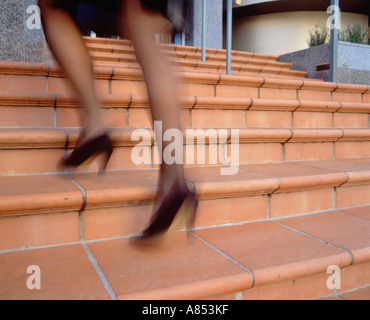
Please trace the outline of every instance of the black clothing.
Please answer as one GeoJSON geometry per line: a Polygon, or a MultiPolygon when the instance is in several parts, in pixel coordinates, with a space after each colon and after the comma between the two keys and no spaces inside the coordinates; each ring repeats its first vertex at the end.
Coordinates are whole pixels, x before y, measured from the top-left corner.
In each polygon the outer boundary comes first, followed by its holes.
{"type": "MultiPolygon", "coordinates": [[[[100,34],[113,34],[117,35],[121,33],[119,29],[120,25],[119,20],[122,19],[120,15],[122,3],[122,0],[54,0],[53,6],[60,8],[68,12],[76,22],[79,27],[83,30],[92,30],[100,34]]],[[[145,8],[159,12],[170,20],[174,27],[174,32],[182,32],[185,26],[190,0],[141,0],[142,4],[145,8]]]]}

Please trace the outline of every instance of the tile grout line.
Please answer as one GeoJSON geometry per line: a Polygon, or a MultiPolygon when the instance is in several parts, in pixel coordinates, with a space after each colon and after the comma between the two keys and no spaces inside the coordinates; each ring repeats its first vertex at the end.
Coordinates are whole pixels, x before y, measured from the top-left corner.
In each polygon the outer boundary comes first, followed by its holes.
{"type": "Polygon", "coordinates": [[[362,219],[366,221],[370,221],[370,219],[365,217],[360,216],[346,212],[347,211],[343,211],[346,209],[337,209],[336,211],[349,216],[355,218],[362,219]]]}
{"type": "Polygon", "coordinates": [[[325,240],[323,240],[312,235],[302,231],[288,226],[275,220],[272,220],[272,222],[290,230],[294,231],[318,241],[331,246],[348,253],[350,257],[351,261],[350,265],[353,265],[354,261],[354,257],[351,251],[347,249],[340,247],[325,240]]]}
{"type": "MultiPolygon", "coordinates": [[[[107,292],[112,300],[118,300],[117,296],[114,291],[108,280],[97,261],[86,243],[84,239],[84,212],[86,207],[87,199],[86,189],[82,186],[74,179],[71,176],[67,171],[67,168],[65,167],[66,174],[69,179],[81,190],[83,203],[79,211],[79,232],[80,242],[89,260],[92,264],[99,277],[99,278],[107,292]]],[[[66,133],[66,137],[65,156],[68,148],[69,140],[69,133],[67,129],[66,133]]]]}
{"type": "Polygon", "coordinates": [[[88,246],[84,240],[80,240],[83,247],[88,258],[94,267],[104,287],[110,296],[112,300],[118,300],[118,298],[112,287],[110,283],[100,266],[95,257],[88,246]]]}
{"type": "Polygon", "coordinates": [[[67,173],[67,177],[80,189],[82,193],[83,203],[79,212],[79,232],[80,242],[79,242],[82,246],[89,260],[92,264],[100,279],[104,287],[108,293],[112,300],[118,300],[116,295],[112,287],[93,254],[90,250],[84,239],[84,212],[86,205],[86,190],[76,181],[71,177],[69,173],[67,173]]]}
{"type": "Polygon", "coordinates": [[[28,247],[24,247],[6,250],[0,250],[0,255],[15,252],[21,252],[35,250],[45,249],[50,248],[61,247],[65,246],[78,245],[82,243],[79,241],[76,242],[72,242],[57,244],[53,244],[38,246],[33,247],[33,246],[28,247]]]}
{"type": "Polygon", "coordinates": [[[255,276],[252,270],[245,266],[240,263],[228,255],[224,252],[219,249],[207,241],[197,235],[191,231],[187,231],[193,236],[212,248],[222,255],[227,259],[231,261],[243,269],[247,271],[248,271],[252,278],[252,287],[256,286],[255,285],[255,276]]]}

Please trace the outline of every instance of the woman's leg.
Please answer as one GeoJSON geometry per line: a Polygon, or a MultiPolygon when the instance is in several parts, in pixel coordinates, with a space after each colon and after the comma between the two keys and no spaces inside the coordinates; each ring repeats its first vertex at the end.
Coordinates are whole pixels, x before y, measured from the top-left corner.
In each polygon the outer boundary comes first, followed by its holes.
{"type": "Polygon", "coordinates": [[[48,44],[54,56],[70,80],[80,100],[84,107],[83,124],[85,128],[84,133],[79,142],[81,144],[85,141],[93,138],[103,133],[105,129],[102,123],[99,110],[100,104],[96,96],[93,81],[93,69],[92,62],[79,30],[69,13],[65,10],[55,5],[55,0],[40,0],[39,3],[42,14],[43,27],[48,44]]]}
{"type": "MultiPolygon", "coordinates": [[[[170,129],[174,129],[181,130],[181,126],[179,105],[177,99],[177,89],[176,80],[172,72],[171,67],[166,61],[155,42],[155,33],[166,33],[166,20],[158,13],[150,12],[142,8],[141,4],[139,0],[125,0],[123,7],[123,12],[126,29],[131,40],[132,40],[137,58],[142,68],[147,86],[153,121],[162,121],[163,132],[170,129]]],[[[187,188],[182,164],[167,164],[162,157],[163,161],[161,168],[158,193],[159,200],[172,192],[181,192],[187,188]]],[[[162,142],[162,150],[158,150],[163,154],[163,150],[172,142],[162,142]]],[[[183,148],[182,141],[178,148],[183,148]]]]}

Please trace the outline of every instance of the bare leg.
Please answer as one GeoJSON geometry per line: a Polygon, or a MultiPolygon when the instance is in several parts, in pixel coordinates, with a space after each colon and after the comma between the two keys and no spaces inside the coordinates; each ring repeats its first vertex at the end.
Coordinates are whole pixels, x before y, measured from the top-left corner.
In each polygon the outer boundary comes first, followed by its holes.
{"type": "Polygon", "coordinates": [[[39,3],[41,9],[44,31],[49,47],[60,65],[70,80],[80,100],[84,107],[84,114],[83,118],[85,130],[84,135],[80,141],[81,144],[86,140],[93,138],[103,133],[105,129],[102,123],[99,110],[100,106],[94,90],[93,75],[93,68],[91,58],[84,43],[79,30],[72,18],[67,11],[53,6],[54,0],[40,0],[39,3]]]}
{"type": "MultiPolygon", "coordinates": [[[[179,107],[177,99],[177,89],[176,80],[173,75],[171,68],[165,60],[155,43],[155,33],[164,33],[165,21],[161,15],[154,13],[150,13],[142,8],[139,0],[124,0],[123,11],[125,26],[132,41],[134,46],[136,55],[143,71],[147,86],[153,121],[162,121],[163,132],[169,129],[176,129],[181,130],[181,125],[179,107]]],[[[187,189],[182,164],[167,164],[163,161],[161,168],[158,196],[159,199],[170,193],[170,191],[177,191],[187,189]]],[[[163,156],[163,151],[170,142],[163,142],[161,151],[163,156]]]]}

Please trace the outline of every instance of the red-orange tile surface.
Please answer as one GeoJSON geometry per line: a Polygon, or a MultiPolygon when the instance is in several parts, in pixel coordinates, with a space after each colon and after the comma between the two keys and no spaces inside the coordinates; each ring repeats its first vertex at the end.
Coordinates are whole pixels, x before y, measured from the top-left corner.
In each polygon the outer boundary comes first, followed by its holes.
{"type": "Polygon", "coordinates": [[[111,284],[119,299],[200,299],[224,293],[240,291],[249,288],[252,284],[252,279],[250,273],[207,245],[192,236],[187,239],[185,234],[179,233],[170,245],[151,250],[137,249],[131,246],[128,240],[120,240],[92,243],[88,245],[111,284]]]}
{"type": "Polygon", "coordinates": [[[244,266],[252,270],[255,277],[256,286],[258,286],[277,281],[288,280],[291,276],[293,278],[325,271],[327,267],[333,264],[343,267],[350,264],[350,257],[348,253],[296,232],[272,222],[258,222],[260,223],[247,224],[239,226],[200,230],[196,232],[197,235],[217,248],[244,266]]]}
{"type": "Polygon", "coordinates": [[[341,298],[345,300],[370,300],[370,287],[365,287],[367,288],[360,289],[352,292],[344,293],[339,295],[340,297],[341,298]]]}
{"type": "Polygon", "coordinates": [[[26,247],[33,247],[66,243],[70,243],[79,241],[79,217],[77,212],[65,213],[42,214],[26,216],[18,216],[2,217],[0,225],[0,250],[7,250],[18,249],[26,247]]]}
{"type": "Polygon", "coordinates": [[[280,220],[280,223],[288,226],[328,242],[338,247],[349,250],[352,254],[354,258],[354,263],[360,263],[369,259],[370,253],[369,247],[370,243],[370,220],[366,220],[358,217],[339,212],[329,212],[297,218],[292,218],[280,220]]]}
{"type": "Polygon", "coordinates": [[[4,300],[97,300],[110,298],[105,289],[98,275],[81,245],[69,245],[65,246],[5,253],[0,254],[0,263],[2,267],[0,269],[0,298],[4,300]],[[31,268],[28,274],[27,271],[30,266],[35,266],[39,267],[40,273],[40,281],[41,289],[30,290],[27,286],[27,281],[35,284],[34,276],[37,274],[31,268]]]}
{"type": "Polygon", "coordinates": [[[166,44],[161,46],[162,52],[172,64],[177,79],[183,129],[207,129],[217,133],[217,141],[209,141],[197,132],[195,141],[184,140],[185,177],[189,188],[195,192],[200,202],[194,230],[179,233],[162,249],[142,251],[129,242],[148,226],[155,211],[160,158],[154,135],[146,84],[131,41],[84,37],[93,59],[95,88],[101,105],[100,116],[112,140],[114,150],[104,175],[100,171],[104,154],[97,156],[90,164],[66,169],[62,160],[73,152],[83,128],[83,108],[61,68],[49,57],[47,63],[0,62],[0,299],[108,299],[117,297],[121,299],[360,299],[367,298],[370,275],[370,129],[370,85],[342,84],[309,79],[305,72],[292,70],[292,64],[278,62],[278,56],[232,51],[232,74],[226,75],[226,50],[207,49],[207,62],[201,62],[201,48],[166,44]],[[28,265],[40,265],[42,290],[27,290],[28,265]],[[340,278],[336,288],[328,286],[333,265],[340,278]],[[137,149],[133,134],[143,128],[147,134],[137,149]]]}

